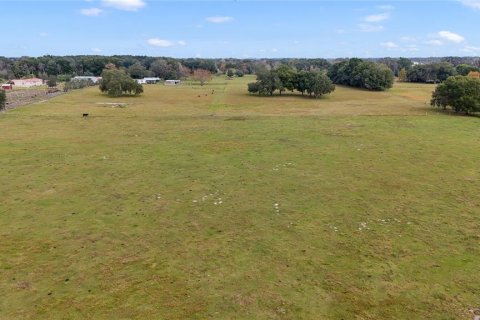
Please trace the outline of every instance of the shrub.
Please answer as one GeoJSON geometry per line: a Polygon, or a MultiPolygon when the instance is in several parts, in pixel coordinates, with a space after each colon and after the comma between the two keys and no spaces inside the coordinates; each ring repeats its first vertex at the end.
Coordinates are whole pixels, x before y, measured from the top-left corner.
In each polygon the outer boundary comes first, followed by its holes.
{"type": "Polygon", "coordinates": [[[56,76],[49,76],[48,80],[47,81],[47,86],[51,88],[54,87],[56,87],[57,83],[57,79],[56,76]]]}
{"type": "Polygon", "coordinates": [[[0,110],[4,110],[6,106],[6,92],[2,89],[0,89],[0,110]]]}

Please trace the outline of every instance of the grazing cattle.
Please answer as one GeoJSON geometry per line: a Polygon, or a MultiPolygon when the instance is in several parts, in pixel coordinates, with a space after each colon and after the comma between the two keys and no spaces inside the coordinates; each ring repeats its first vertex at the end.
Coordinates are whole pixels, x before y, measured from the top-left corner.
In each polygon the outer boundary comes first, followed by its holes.
{"type": "Polygon", "coordinates": [[[84,118],[88,117],[90,115],[87,113],[83,113],[82,117],[83,115],[83,119],[84,118]]]}

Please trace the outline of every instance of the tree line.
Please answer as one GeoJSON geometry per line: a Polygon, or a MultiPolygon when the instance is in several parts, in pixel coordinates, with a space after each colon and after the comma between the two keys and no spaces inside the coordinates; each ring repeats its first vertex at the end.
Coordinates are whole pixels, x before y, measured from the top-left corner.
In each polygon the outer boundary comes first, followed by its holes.
{"type": "Polygon", "coordinates": [[[167,79],[181,79],[189,76],[197,69],[206,70],[214,74],[220,73],[225,74],[229,72],[241,77],[245,74],[255,74],[258,69],[274,69],[281,64],[288,64],[299,70],[325,70],[331,63],[324,59],[210,59],[190,58],[180,59],[165,57],[133,56],[126,55],[102,56],[55,56],[47,55],[40,57],[28,57],[12,58],[0,57],[0,79],[7,79],[37,77],[46,79],[50,76],[56,76],[58,80],[63,82],[74,76],[100,76],[105,66],[110,63],[121,69],[125,70],[132,78],[137,79],[152,76],[167,79]]]}

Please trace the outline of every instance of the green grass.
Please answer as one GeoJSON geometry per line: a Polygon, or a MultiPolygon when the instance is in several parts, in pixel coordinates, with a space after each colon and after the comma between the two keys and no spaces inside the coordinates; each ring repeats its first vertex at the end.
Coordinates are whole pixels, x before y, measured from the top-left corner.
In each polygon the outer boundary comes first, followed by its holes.
{"type": "Polygon", "coordinates": [[[110,99],[99,94],[95,88],[78,91],[38,104],[1,114],[0,164],[2,168],[0,223],[0,319],[469,319],[469,309],[479,307],[480,253],[478,228],[480,177],[478,170],[480,133],[478,118],[439,115],[424,104],[434,87],[400,84],[385,94],[339,87],[333,94],[318,101],[296,95],[262,98],[245,94],[247,78],[229,81],[219,78],[207,86],[146,86],[143,97],[110,99]],[[113,108],[96,103],[127,102],[127,108],[113,108]],[[84,112],[90,113],[89,119],[81,119],[84,112]]]}

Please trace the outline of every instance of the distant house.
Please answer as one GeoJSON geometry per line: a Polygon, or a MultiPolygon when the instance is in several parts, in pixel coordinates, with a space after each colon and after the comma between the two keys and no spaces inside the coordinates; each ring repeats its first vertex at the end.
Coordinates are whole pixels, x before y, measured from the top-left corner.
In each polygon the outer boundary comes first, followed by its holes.
{"type": "Polygon", "coordinates": [[[167,85],[177,85],[181,84],[181,80],[165,80],[164,84],[167,85]]]}
{"type": "Polygon", "coordinates": [[[73,78],[72,77],[71,81],[79,80],[90,80],[95,84],[96,84],[102,79],[101,77],[89,76],[77,76],[73,78]]]}
{"type": "Polygon", "coordinates": [[[28,87],[41,86],[45,83],[44,82],[42,79],[36,78],[32,78],[30,79],[15,79],[10,81],[14,86],[21,87],[28,87]]]}
{"type": "Polygon", "coordinates": [[[11,90],[13,89],[13,85],[11,84],[2,84],[1,87],[2,89],[8,91],[6,90],[11,90]]]}
{"type": "Polygon", "coordinates": [[[136,79],[137,83],[142,84],[154,84],[158,83],[161,79],[157,77],[146,77],[142,79],[136,79]]]}

